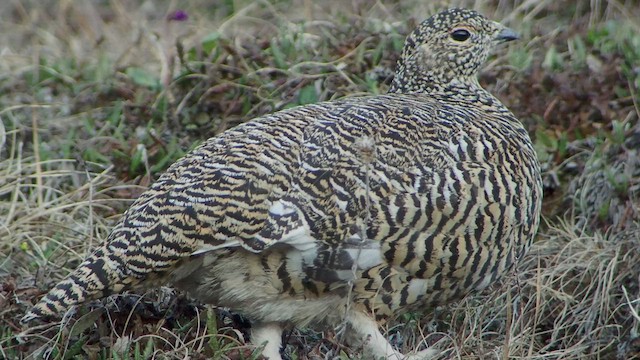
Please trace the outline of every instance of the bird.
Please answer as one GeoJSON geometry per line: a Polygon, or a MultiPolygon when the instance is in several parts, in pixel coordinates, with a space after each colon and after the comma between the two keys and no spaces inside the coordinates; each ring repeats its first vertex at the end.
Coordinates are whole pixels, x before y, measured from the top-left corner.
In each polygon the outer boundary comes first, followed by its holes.
{"type": "Polygon", "coordinates": [[[540,223],[542,188],[539,162],[527,131],[511,111],[479,84],[477,75],[496,45],[519,38],[517,32],[472,10],[457,8],[440,11],[419,24],[407,37],[387,93],[303,105],[255,118],[209,139],[170,166],[125,212],[102,244],[26,313],[22,322],[51,319],[72,306],[122,292],[170,285],[202,302],[233,310],[251,320],[250,340],[270,360],[282,359],[282,332],[293,327],[336,328],[342,325],[348,341],[360,342],[370,358],[401,359],[427,359],[439,354],[433,347],[404,354],[393,347],[379,329],[408,311],[419,311],[446,304],[487,288],[512,269],[530,248],[540,223]]]}

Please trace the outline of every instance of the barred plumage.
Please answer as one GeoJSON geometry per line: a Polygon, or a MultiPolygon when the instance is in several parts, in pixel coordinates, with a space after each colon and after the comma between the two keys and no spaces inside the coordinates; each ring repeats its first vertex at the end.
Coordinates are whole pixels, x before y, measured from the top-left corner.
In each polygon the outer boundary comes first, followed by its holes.
{"type": "MultiPolygon", "coordinates": [[[[542,195],[539,165],[528,134],[510,111],[477,83],[476,74],[495,44],[517,38],[514,32],[470,10],[450,9],[428,19],[408,37],[389,94],[308,105],[279,112],[247,122],[209,140],[176,163],[133,204],[100,248],[34,306],[23,320],[52,316],[75,304],[132,289],[172,284],[205,302],[234,309],[254,320],[253,342],[268,342],[263,354],[271,359],[279,359],[280,333],[285,326],[334,326],[346,320],[357,340],[369,339],[368,348],[372,355],[403,358],[381,335],[376,325],[405,311],[446,303],[489,286],[525,254],[538,227],[542,195]]],[[[426,358],[430,351],[415,355],[426,358]]]]}

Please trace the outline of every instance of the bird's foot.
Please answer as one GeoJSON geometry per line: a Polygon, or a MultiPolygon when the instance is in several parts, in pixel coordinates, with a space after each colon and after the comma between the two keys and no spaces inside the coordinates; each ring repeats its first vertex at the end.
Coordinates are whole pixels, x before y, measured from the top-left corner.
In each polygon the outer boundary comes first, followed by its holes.
{"type": "Polygon", "coordinates": [[[251,343],[256,346],[265,346],[262,350],[262,355],[269,360],[282,360],[280,352],[283,328],[279,323],[263,323],[254,325],[251,331],[251,343]]]}
{"type": "Polygon", "coordinates": [[[428,360],[432,359],[440,353],[440,351],[436,349],[432,348],[428,348],[418,352],[405,355],[406,356],[402,359],[405,360],[428,360]]]}
{"type": "Polygon", "coordinates": [[[416,353],[405,355],[396,350],[392,346],[379,330],[375,320],[363,313],[355,311],[350,314],[349,322],[357,337],[365,343],[365,351],[375,359],[400,360],[428,360],[433,358],[440,352],[433,348],[426,349],[416,353]]]}

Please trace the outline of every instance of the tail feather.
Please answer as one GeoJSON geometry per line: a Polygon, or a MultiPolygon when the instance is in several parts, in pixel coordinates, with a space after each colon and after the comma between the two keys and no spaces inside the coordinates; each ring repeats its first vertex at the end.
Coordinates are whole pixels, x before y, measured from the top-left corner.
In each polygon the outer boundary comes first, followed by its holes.
{"type": "Polygon", "coordinates": [[[54,317],[60,314],[70,307],[88,301],[105,297],[113,293],[123,291],[125,287],[120,280],[117,272],[113,270],[108,264],[108,258],[101,249],[88,258],[71,274],[65,279],[60,282],[52,289],[34,306],[26,314],[20,321],[24,323],[37,319],[45,319],[54,317]]]}
{"type": "Polygon", "coordinates": [[[164,193],[154,197],[154,193],[148,193],[137,200],[138,204],[128,210],[122,220],[109,235],[104,244],[91,255],[73,272],[64,280],[59,283],[47,294],[22,318],[22,322],[55,317],[70,307],[91,300],[102,298],[112,294],[134,289],[153,287],[166,283],[167,278],[183,258],[187,258],[196,250],[202,246],[195,222],[196,215],[189,216],[189,212],[182,207],[166,208],[167,197],[164,193]],[[192,235],[186,238],[185,233],[192,235]]]}

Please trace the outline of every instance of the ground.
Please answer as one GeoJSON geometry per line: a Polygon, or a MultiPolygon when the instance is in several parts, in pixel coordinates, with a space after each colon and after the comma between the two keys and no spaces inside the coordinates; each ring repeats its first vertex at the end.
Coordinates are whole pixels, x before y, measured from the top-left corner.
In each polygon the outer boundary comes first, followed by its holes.
{"type": "MultiPolygon", "coordinates": [[[[167,289],[139,295],[119,296],[78,308],[60,324],[25,327],[18,319],[50,287],[76,266],[105,236],[123,211],[167,166],[203,140],[252,117],[300,104],[386,91],[405,35],[419,22],[437,10],[450,5],[472,7],[520,32],[522,39],[499,50],[482,72],[480,82],[500,99],[522,120],[534,140],[544,171],[545,195],[543,224],[533,248],[514,273],[488,291],[444,307],[408,314],[389,325],[387,335],[404,352],[433,344],[444,351],[442,359],[640,359],[640,105],[640,2],[627,0],[575,1],[326,1],[297,0],[265,1],[159,1],[155,2],[16,0],[0,4],[0,216],[0,311],[0,359],[110,359],[185,358],[256,359],[256,352],[244,342],[248,325],[239,315],[205,306],[167,289]]],[[[360,349],[343,347],[335,331],[318,332],[296,328],[287,335],[286,355],[292,359],[361,358],[360,349]]]]}

